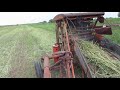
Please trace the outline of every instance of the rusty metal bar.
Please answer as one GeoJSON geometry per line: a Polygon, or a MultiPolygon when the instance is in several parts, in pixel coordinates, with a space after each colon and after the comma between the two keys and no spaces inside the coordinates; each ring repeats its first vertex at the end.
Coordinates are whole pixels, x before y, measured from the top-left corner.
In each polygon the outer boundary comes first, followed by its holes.
{"type": "Polygon", "coordinates": [[[68,60],[66,61],[67,67],[67,77],[70,78],[71,78],[70,73],[70,68],[68,60]]]}
{"type": "Polygon", "coordinates": [[[45,56],[47,57],[44,57],[44,78],[51,78],[51,77],[50,68],[49,70],[50,66],[49,63],[50,65],[49,61],[49,57],[45,56]]]}
{"type": "MultiPolygon", "coordinates": [[[[70,46],[69,43],[70,45],[69,41],[67,29],[66,30],[67,25],[68,24],[64,23],[64,27],[66,35],[66,39],[68,51],[70,52],[70,46]]],[[[68,60],[67,62],[67,72],[69,79],[70,77],[70,66],[68,60]]],[[[73,78],[75,78],[74,70],[73,65],[73,64],[71,61],[70,63],[72,67],[71,70],[73,78]]],[[[69,56],[69,55],[68,54],[68,56],[69,56]]]]}
{"type": "Polygon", "coordinates": [[[68,33],[66,28],[67,26],[67,25],[64,21],[64,28],[66,36],[66,40],[67,46],[68,51],[70,51],[69,41],[68,37],[68,33]]]}
{"type": "Polygon", "coordinates": [[[72,73],[72,77],[75,78],[74,68],[72,60],[71,61],[71,67],[72,73]]]}
{"type": "Polygon", "coordinates": [[[80,64],[84,70],[85,74],[87,74],[88,79],[89,78],[93,78],[95,76],[93,76],[91,71],[84,57],[81,52],[81,49],[80,51],[78,44],[77,46],[77,42],[74,48],[75,52],[75,53],[77,56],[79,60],[80,64]]]}
{"type": "Polygon", "coordinates": [[[62,66],[60,62],[60,78],[64,77],[63,76],[62,71],[62,66]]]}
{"type": "Polygon", "coordinates": [[[64,19],[66,17],[70,18],[71,17],[84,16],[97,16],[104,15],[104,12],[82,12],[78,13],[73,13],[63,14],[59,14],[55,16],[53,20],[55,20],[55,21],[64,19]]]}

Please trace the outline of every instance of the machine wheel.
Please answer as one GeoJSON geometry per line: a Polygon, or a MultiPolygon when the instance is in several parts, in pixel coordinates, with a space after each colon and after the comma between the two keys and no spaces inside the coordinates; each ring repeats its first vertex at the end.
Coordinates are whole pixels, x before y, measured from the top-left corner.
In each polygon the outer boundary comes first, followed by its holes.
{"type": "Polygon", "coordinates": [[[40,62],[35,62],[35,68],[36,74],[38,78],[43,78],[43,70],[40,62]]]}

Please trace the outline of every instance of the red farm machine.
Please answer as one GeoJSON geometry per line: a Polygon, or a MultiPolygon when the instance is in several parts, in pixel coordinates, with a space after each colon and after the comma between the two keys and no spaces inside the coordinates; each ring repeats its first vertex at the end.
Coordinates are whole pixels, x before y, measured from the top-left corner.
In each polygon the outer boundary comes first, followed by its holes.
{"type": "Polygon", "coordinates": [[[76,73],[75,75],[76,60],[78,61],[77,63],[80,67],[82,78],[94,78],[94,77],[91,73],[90,67],[89,66],[86,62],[86,59],[79,48],[78,49],[78,45],[77,41],[80,39],[97,42],[99,45],[120,55],[120,51],[119,46],[116,45],[110,42],[108,39],[104,38],[103,34],[104,35],[112,35],[112,32],[111,27],[108,22],[108,25],[105,25],[104,22],[107,22],[105,18],[103,17],[105,13],[103,12],[82,12],[80,13],[73,13],[63,14],[59,14],[54,17],[54,19],[56,26],[56,42],[53,46],[53,54],[49,55],[45,55],[41,60],[43,64],[41,66],[41,63],[35,63],[36,72],[38,77],[41,78],[52,78],[56,77],[55,75],[54,77],[53,73],[57,73],[57,75],[58,78],[77,78],[76,73]],[[99,23],[99,25],[96,24],[99,23]]]}

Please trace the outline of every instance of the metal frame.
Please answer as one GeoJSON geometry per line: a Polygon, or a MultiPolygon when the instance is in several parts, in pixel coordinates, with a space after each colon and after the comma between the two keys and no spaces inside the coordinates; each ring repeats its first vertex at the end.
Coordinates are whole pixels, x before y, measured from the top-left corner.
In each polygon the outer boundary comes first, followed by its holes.
{"type": "MultiPolygon", "coordinates": [[[[98,40],[101,40],[99,39],[103,38],[101,34],[103,34],[103,33],[111,35],[112,34],[111,29],[112,28],[106,27],[107,28],[96,27],[96,23],[99,21],[104,23],[103,18],[101,18],[104,14],[104,12],[85,12],[83,13],[77,13],[63,14],[59,14],[54,17],[54,19],[56,23],[56,42],[55,46],[58,45],[56,46],[58,47],[53,47],[53,54],[50,56],[48,56],[48,55],[42,58],[44,61],[44,78],[51,78],[51,71],[56,69],[59,70],[61,79],[62,78],[64,77],[69,78],[75,78],[74,65],[73,66],[74,55],[76,55],[82,68],[83,76],[84,77],[86,76],[88,78],[94,78],[88,64],[87,65],[86,59],[79,48],[77,42],[79,39],[78,31],[79,32],[81,31],[77,29],[74,24],[71,20],[73,20],[77,18],[78,17],[87,18],[91,18],[96,17],[98,18],[95,23],[94,26],[91,27],[95,30],[93,30],[92,33],[94,32],[98,40]],[[71,30],[70,26],[68,22],[69,19],[72,24],[73,24],[75,30],[71,30]],[[50,64],[50,60],[51,60],[54,59],[54,65],[51,66],[50,64]],[[72,31],[74,32],[76,32],[76,34],[72,34],[72,31]],[[65,71],[65,74],[63,74],[63,71],[65,71]],[[99,32],[98,34],[95,32],[99,32]]],[[[92,34],[89,32],[85,33],[83,32],[81,35],[81,37],[83,33],[83,35],[87,35],[92,34]]]]}

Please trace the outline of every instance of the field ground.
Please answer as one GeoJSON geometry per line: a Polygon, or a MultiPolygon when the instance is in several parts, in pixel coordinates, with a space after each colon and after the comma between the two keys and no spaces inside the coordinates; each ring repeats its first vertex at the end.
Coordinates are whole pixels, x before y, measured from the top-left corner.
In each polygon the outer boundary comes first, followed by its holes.
{"type": "MultiPolygon", "coordinates": [[[[0,27],[0,77],[19,78],[32,78],[36,77],[34,67],[34,61],[36,61],[40,60],[41,56],[52,51],[52,46],[55,42],[55,34],[54,30],[48,29],[47,28],[47,25],[43,25],[46,26],[46,27],[42,28],[43,27],[39,28],[38,29],[37,25],[20,25],[16,26],[12,26],[0,27]]],[[[48,26],[51,27],[53,26],[54,28],[54,24],[52,24],[48,26]]],[[[53,27],[52,29],[54,29],[53,27]]]]}

